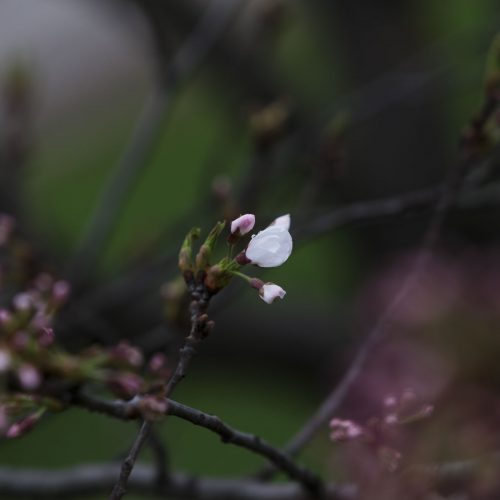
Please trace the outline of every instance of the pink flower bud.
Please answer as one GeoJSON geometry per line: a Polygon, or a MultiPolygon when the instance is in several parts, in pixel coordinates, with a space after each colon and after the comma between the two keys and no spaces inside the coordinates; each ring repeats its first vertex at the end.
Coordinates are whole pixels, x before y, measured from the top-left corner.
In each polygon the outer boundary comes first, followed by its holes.
{"type": "Polygon", "coordinates": [[[134,374],[130,373],[123,373],[111,376],[107,382],[110,389],[114,392],[120,397],[127,398],[131,398],[138,394],[142,388],[143,384],[142,378],[134,374]]]}
{"type": "Polygon", "coordinates": [[[280,226],[269,226],[252,238],[245,252],[245,256],[252,263],[260,267],[276,267],[282,264],[287,260],[291,253],[293,245],[292,238],[288,230],[280,226]]]}
{"type": "Polygon", "coordinates": [[[398,417],[395,413],[391,413],[387,415],[386,415],[384,419],[385,423],[390,426],[398,424],[398,417]]]}
{"type": "Polygon", "coordinates": [[[50,346],[54,343],[55,339],[55,336],[52,328],[46,327],[40,330],[38,338],[38,342],[41,347],[46,348],[50,346]]]}
{"type": "Polygon", "coordinates": [[[159,373],[166,369],[167,367],[167,357],[162,353],[155,353],[151,358],[149,362],[149,368],[152,373],[159,373]]]}
{"type": "Polygon", "coordinates": [[[5,309],[0,309],[0,327],[2,327],[6,326],[11,322],[12,318],[12,316],[10,312],[5,309]]]}
{"type": "Polygon", "coordinates": [[[6,437],[11,439],[19,437],[25,434],[33,428],[35,424],[39,421],[41,417],[41,413],[35,413],[24,418],[16,422],[9,427],[6,432],[6,437]]]}
{"type": "Polygon", "coordinates": [[[70,284],[67,281],[61,280],[54,283],[52,290],[52,298],[57,305],[62,305],[68,298],[70,294],[71,290],[70,284]]]}
{"type": "Polygon", "coordinates": [[[392,408],[396,406],[397,404],[397,400],[395,396],[391,394],[389,395],[387,395],[384,399],[384,406],[386,406],[388,408],[392,408]]]}
{"type": "Polygon", "coordinates": [[[232,221],[231,226],[231,233],[234,234],[238,232],[240,235],[244,235],[248,233],[248,232],[252,230],[255,224],[255,216],[252,214],[245,214],[236,219],[232,221]]]}
{"type": "Polygon", "coordinates": [[[37,312],[31,321],[31,326],[36,330],[40,331],[46,328],[49,328],[49,326],[51,322],[51,318],[43,312],[37,312]]]}
{"type": "Polygon", "coordinates": [[[261,287],[259,291],[259,295],[265,302],[269,304],[273,303],[277,299],[283,299],[286,293],[284,289],[277,285],[273,283],[266,283],[261,287]]]}
{"type": "Polygon", "coordinates": [[[39,371],[32,365],[28,364],[22,364],[17,371],[17,375],[22,388],[27,391],[31,391],[37,389],[41,383],[41,375],[39,371]]]}
{"type": "Polygon", "coordinates": [[[16,295],[15,295],[13,299],[13,304],[15,308],[19,311],[24,311],[22,312],[28,311],[32,308],[33,304],[33,300],[31,296],[27,293],[20,293],[16,295]]]}
{"type": "Polygon", "coordinates": [[[143,356],[139,349],[130,345],[130,343],[126,341],[122,341],[118,344],[110,349],[110,353],[112,360],[119,362],[123,362],[133,367],[137,368],[142,366],[143,360],[143,356]]]}

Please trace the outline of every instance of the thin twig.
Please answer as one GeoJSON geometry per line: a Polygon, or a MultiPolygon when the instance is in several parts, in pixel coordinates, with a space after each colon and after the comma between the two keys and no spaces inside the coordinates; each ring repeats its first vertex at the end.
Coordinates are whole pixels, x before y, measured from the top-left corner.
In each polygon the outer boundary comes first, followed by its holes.
{"type": "Polygon", "coordinates": [[[114,486],[110,496],[111,500],[121,499],[126,492],[126,488],[129,477],[133,469],[143,443],[148,437],[152,423],[148,421],[144,421],[141,426],[140,430],[126,458],[123,462],[121,466],[119,478],[114,486]]]}

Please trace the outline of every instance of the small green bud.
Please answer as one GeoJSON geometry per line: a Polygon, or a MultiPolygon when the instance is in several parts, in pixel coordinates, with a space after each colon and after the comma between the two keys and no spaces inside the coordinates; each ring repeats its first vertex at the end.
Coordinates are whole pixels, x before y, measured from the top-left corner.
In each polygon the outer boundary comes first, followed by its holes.
{"type": "Polygon", "coordinates": [[[223,288],[228,285],[233,276],[241,266],[234,260],[229,260],[227,257],[220,260],[217,264],[210,266],[207,270],[206,276],[204,281],[205,285],[212,293],[216,293],[223,288]]]}
{"type": "Polygon", "coordinates": [[[179,253],[179,268],[183,274],[193,271],[192,254],[192,248],[194,240],[199,237],[200,233],[200,228],[192,228],[186,236],[179,253]]]}
{"type": "Polygon", "coordinates": [[[199,251],[196,257],[196,268],[199,270],[204,270],[210,265],[210,261],[211,255],[216,243],[219,236],[225,226],[225,222],[218,222],[210,232],[205,241],[201,246],[199,251]]]}

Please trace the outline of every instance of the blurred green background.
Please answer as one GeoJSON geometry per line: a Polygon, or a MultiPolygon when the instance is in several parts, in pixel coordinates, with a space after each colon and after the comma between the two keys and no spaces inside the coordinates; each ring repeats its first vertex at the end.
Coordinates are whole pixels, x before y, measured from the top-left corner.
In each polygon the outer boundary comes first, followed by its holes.
{"type": "MultiPolygon", "coordinates": [[[[242,51],[254,54],[257,66],[278,87],[277,94],[294,103],[321,132],[339,111],[351,115],[352,145],[347,138],[348,157],[356,159],[356,136],[368,141],[364,127],[384,126],[386,108],[412,111],[423,104],[414,95],[433,94],[422,108],[435,112],[432,125],[441,151],[435,156],[453,164],[458,136],[482,100],[484,60],[499,18],[497,1],[380,2],[378,19],[370,16],[369,2],[360,2],[355,13],[341,2],[338,12],[326,2],[287,1],[271,3],[272,13],[241,13],[264,23],[268,14],[271,34],[258,33],[242,51]],[[391,54],[364,69],[367,52],[357,61],[357,48],[349,46],[349,16],[358,16],[351,29],[379,36],[374,54],[391,54]],[[429,77],[422,86],[399,97],[390,85],[384,94],[384,77],[401,73],[429,77]],[[379,96],[376,83],[381,82],[381,109],[367,107],[379,96]]],[[[272,443],[283,444],[316,407],[343,369],[359,336],[358,298],[375,270],[397,252],[413,245],[421,221],[417,219],[404,228],[343,228],[311,241],[298,242],[292,258],[283,267],[258,274],[287,288],[287,300],[268,308],[250,292],[233,286],[226,294],[230,305],[226,321],[222,297],[214,314],[218,325],[213,345],[200,353],[174,398],[218,416],[237,428],[257,433],[272,443]],[[252,318],[240,339],[238,318],[252,318]],[[283,352],[297,339],[297,346],[289,359],[283,352]],[[297,317],[315,319],[291,328],[297,317]],[[309,353],[295,353],[311,345],[309,353]]],[[[127,144],[154,79],[154,53],[141,2],[110,2],[66,3],[63,14],[71,21],[84,13],[88,23],[101,19],[91,34],[93,50],[81,51],[86,42],[61,27],[61,19],[54,16],[47,49],[38,59],[28,27],[0,55],[2,77],[6,82],[12,64],[22,64],[30,80],[32,138],[23,168],[20,198],[27,227],[54,262],[68,262],[76,249],[103,186],[127,144]],[[65,88],[66,102],[57,105],[57,76],[48,76],[43,66],[51,56],[66,61],[84,54],[80,78],[82,84],[105,69],[101,58],[92,66],[92,51],[99,49],[99,30],[115,33],[114,46],[123,43],[122,54],[110,63],[105,86],[102,78],[84,90],[65,88]],[[122,70],[117,69],[133,45],[140,47],[129,54],[139,62],[122,70]]],[[[98,288],[116,279],[132,264],[177,250],[184,232],[197,223],[207,232],[222,212],[212,203],[212,212],[192,210],[211,192],[213,179],[225,175],[237,188],[256,149],[248,112],[266,102],[241,90],[234,76],[226,77],[216,56],[210,56],[175,89],[162,134],[122,210],[92,276],[98,288]]],[[[0,444],[0,465],[55,467],[118,459],[127,450],[137,429],[135,423],[126,424],[76,409],[47,418],[25,438],[0,444]]],[[[171,417],[160,426],[173,467],[206,475],[247,475],[262,464],[261,458],[221,442],[208,432],[171,417]]],[[[447,165],[436,159],[417,172],[397,163],[384,173],[376,163],[368,173],[363,162],[337,177],[336,186],[319,197],[310,213],[320,213],[362,195],[397,192],[400,186],[421,186],[440,177],[447,165]]],[[[254,207],[260,227],[278,214],[300,211],[300,195],[312,153],[306,148],[278,158],[259,206],[254,207]]],[[[57,9],[64,2],[16,0],[0,2],[0,27],[25,23],[27,10],[57,9]]],[[[328,476],[335,476],[328,459],[332,452],[324,431],[304,455],[304,461],[328,476]]],[[[172,7],[166,29],[172,30],[173,54],[189,30],[175,16],[179,2],[167,2],[172,7]]],[[[158,285],[145,295],[157,297],[148,302],[161,313],[158,285]]],[[[168,265],[161,280],[166,281],[175,276],[175,265],[168,265]]],[[[244,33],[244,22],[232,29],[244,33]]],[[[195,19],[201,9],[194,1],[195,19]]],[[[145,2],[146,9],[155,7],[155,2],[145,2]]]]}

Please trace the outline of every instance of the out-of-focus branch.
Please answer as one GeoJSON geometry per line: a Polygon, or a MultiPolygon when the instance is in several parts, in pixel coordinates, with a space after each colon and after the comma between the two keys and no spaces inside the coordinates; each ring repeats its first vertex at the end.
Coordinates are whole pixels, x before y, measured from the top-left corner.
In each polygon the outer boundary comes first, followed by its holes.
{"type": "MultiPolygon", "coordinates": [[[[129,482],[129,489],[136,494],[156,496],[162,494],[171,498],[181,498],[207,500],[231,499],[236,500],[301,500],[305,498],[301,485],[294,483],[264,484],[253,481],[238,479],[194,477],[178,472],[171,475],[167,484],[159,490],[155,485],[155,467],[138,463],[129,482]]],[[[15,469],[7,467],[0,468],[0,494],[33,499],[38,498],[76,498],[92,494],[104,494],[112,485],[119,470],[119,464],[104,463],[84,465],[60,470],[15,469]]],[[[356,488],[351,485],[336,485],[331,483],[326,486],[324,498],[330,500],[354,500],[356,496],[356,488]]]]}
{"type": "MultiPolygon", "coordinates": [[[[390,332],[395,313],[412,292],[419,281],[421,275],[428,263],[443,228],[446,217],[454,203],[467,175],[477,160],[477,153],[472,143],[462,144],[461,157],[456,166],[450,170],[436,202],[431,219],[423,237],[418,254],[410,271],[403,281],[400,287],[369,333],[341,380],[324,400],[316,411],[290,440],[285,446],[285,450],[292,455],[296,455],[302,448],[306,446],[335,413],[342,403],[363,369],[368,358],[374,349],[390,332]]],[[[478,136],[497,108],[491,105],[488,98],[479,115],[473,121],[474,127],[478,136]]],[[[261,471],[258,476],[263,479],[271,477],[274,472],[271,467],[261,471]]]]}
{"type": "MultiPolygon", "coordinates": [[[[309,218],[306,223],[295,231],[294,235],[302,240],[308,240],[320,236],[340,227],[358,224],[378,223],[382,220],[400,217],[410,214],[430,212],[446,188],[445,184],[439,184],[420,190],[412,191],[391,197],[351,203],[334,209],[328,213],[309,218]]],[[[483,187],[477,186],[482,178],[487,175],[494,163],[498,161],[498,147],[491,158],[473,168],[471,173],[464,181],[459,193],[450,206],[450,210],[466,211],[489,206],[494,206],[500,204],[500,193],[497,185],[491,185],[483,187]],[[482,174],[478,175],[479,168],[483,169],[482,174]]]]}
{"type": "MultiPolygon", "coordinates": [[[[242,479],[194,477],[181,472],[176,472],[171,475],[167,484],[158,489],[155,485],[155,467],[138,463],[129,482],[131,492],[152,497],[161,494],[169,497],[208,500],[228,499],[239,500],[304,500],[304,491],[298,483],[285,483],[269,484],[242,479]]],[[[77,498],[87,495],[104,493],[111,487],[119,468],[119,464],[110,463],[80,465],[75,467],[56,470],[52,469],[19,469],[8,467],[0,467],[0,495],[6,495],[33,499],[38,498],[77,498]]],[[[423,481],[439,491],[444,490],[450,493],[463,491],[464,487],[472,483],[484,467],[498,465],[499,458],[498,453],[476,459],[425,466],[413,467],[404,473],[423,481]]],[[[355,500],[358,496],[357,486],[350,484],[342,484],[326,483],[324,493],[324,500],[355,500]]]]}
{"type": "Polygon", "coordinates": [[[191,75],[225,30],[230,20],[240,6],[240,1],[227,2],[219,0],[214,0],[203,15],[198,25],[177,53],[169,66],[160,60],[160,79],[158,88],[154,90],[145,104],[130,141],[122,156],[99,195],[99,199],[77,250],[72,269],[73,282],[79,282],[93,266],[109,240],[125,203],[140,175],[144,170],[167,120],[173,97],[180,84],[191,75]]]}
{"type": "Polygon", "coordinates": [[[114,486],[110,496],[110,500],[120,500],[125,494],[129,477],[132,472],[143,444],[148,439],[151,430],[152,422],[144,420],[141,426],[138,434],[127,456],[121,466],[118,480],[114,486]]]}

